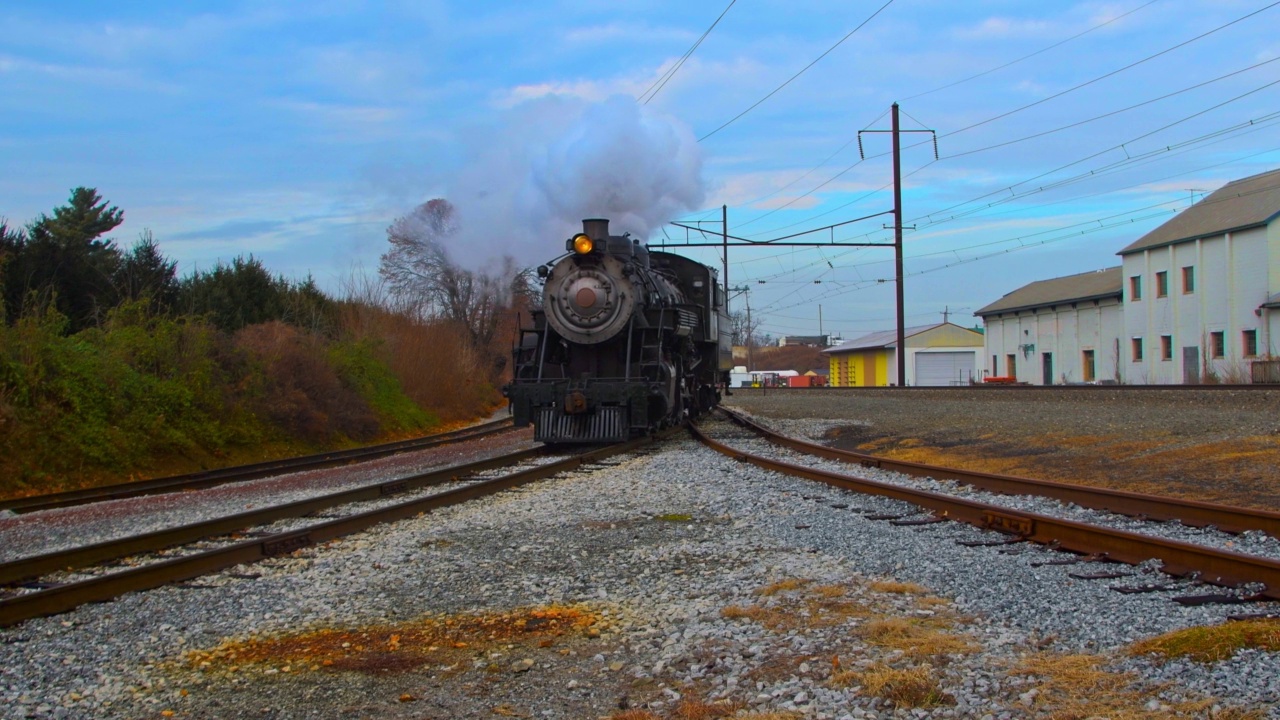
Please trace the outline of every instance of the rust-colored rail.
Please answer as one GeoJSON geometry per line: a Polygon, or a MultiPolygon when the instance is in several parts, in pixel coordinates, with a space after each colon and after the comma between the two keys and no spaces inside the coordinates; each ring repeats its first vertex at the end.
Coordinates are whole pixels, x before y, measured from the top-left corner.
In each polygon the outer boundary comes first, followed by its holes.
{"type": "Polygon", "coordinates": [[[26,594],[0,601],[0,627],[10,626],[27,619],[61,613],[87,603],[109,600],[124,593],[149,589],[202,576],[241,564],[256,562],[361,531],[377,524],[403,519],[516,487],[619,454],[631,451],[652,442],[651,437],[602,448],[500,477],[398,504],[325,522],[303,529],[281,533],[191,555],[26,594]]]}
{"type": "Polygon", "coordinates": [[[223,484],[246,481],[285,473],[371,460],[395,454],[425,449],[445,444],[473,439],[508,430],[512,425],[509,418],[423,437],[364,447],[262,462],[179,475],[0,501],[0,509],[21,513],[148,495],[207,488],[223,484]]]}
{"type": "Polygon", "coordinates": [[[544,454],[543,448],[532,448],[501,456],[318,496],[280,505],[258,509],[190,524],[43,554],[0,563],[0,585],[12,584],[52,572],[79,568],[137,554],[156,551],[182,544],[226,534],[287,518],[300,517],[339,505],[372,500],[424,487],[450,482],[470,474],[511,465],[544,454]]]}
{"type": "Polygon", "coordinates": [[[1254,529],[1280,538],[1280,513],[1262,510],[1136,493],[1111,489],[965,470],[891,459],[862,453],[840,450],[788,437],[738,413],[720,408],[731,420],[761,435],[771,442],[807,454],[868,467],[880,468],[914,476],[954,480],[986,491],[1014,495],[1034,495],[1052,498],[1094,509],[1162,521],[1176,520],[1193,527],[1213,526],[1232,534],[1254,529]]]}
{"type": "Polygon", "coordinates": [[[1018,536],[1024,539],[1078,553],[1103,555],[1109,560],[1135,564],[1154,558],[1163,561],[1163,571],[1177,577],[1195,573],[1205,582],[1230,587],[1259,582],[1266,587],[1260,594],[1271,599],[1280,599],[1280,563],[1272,560],[1129,532],[1094,526],[1035,513],[1012,510],[943,494],[909,488],[769,459],[747,453],[711,439],[694,426],[690,430],[698,440],[720,453],[766,469],[822,482],[836,487],[905,501],[933,511],[938,516],[1018,536]]]}

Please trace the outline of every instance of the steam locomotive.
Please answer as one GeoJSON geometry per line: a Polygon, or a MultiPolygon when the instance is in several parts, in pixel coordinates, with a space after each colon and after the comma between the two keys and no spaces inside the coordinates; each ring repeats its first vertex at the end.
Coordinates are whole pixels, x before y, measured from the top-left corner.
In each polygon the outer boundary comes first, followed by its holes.
{"type": "Polygon", "coordinates": [[[718,403],[732,364],[732,348],[725,292],[713,268],[675,254],[652,251],[628,235],[610,236],[607,219],[583,219],[583,231],[566,240],[567,255],[536,268],[542,284],[541,305],[532,312],[532,328],[522,328],[514,356],[514,380],[503,388],[517,426],[535,425],[535,440],[546,443],[599,443],[625,440],[674,424],[708,410],[718,403]]]}

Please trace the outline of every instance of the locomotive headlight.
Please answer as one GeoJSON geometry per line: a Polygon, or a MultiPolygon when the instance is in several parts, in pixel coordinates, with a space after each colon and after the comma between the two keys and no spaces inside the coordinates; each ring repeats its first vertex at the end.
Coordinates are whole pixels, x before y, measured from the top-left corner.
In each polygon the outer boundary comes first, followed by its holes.
{"type": "Polygon", "coordinates": [[[572,238],[572,249],[578,254],[588,254],[593,250],[594,244],[591,238],[584,233],[579,233],[572,238]]]}

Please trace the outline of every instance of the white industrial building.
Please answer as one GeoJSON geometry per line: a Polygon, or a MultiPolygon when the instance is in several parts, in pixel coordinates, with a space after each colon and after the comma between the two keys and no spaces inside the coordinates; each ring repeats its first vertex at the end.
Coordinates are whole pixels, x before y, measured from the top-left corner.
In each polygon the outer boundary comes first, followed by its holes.
{"type": "Polygon", "coordinates": [[[1280,329],[1280,169],[1231,182],[1120,251],[1122,267],[1031,283],[976,312],[985,322],[986,374],[1034,384],[1057,384],[1077,382],[1121,382],[1131,384],[1280,381],[1280,363],[1275,362],[1280,329]]]}
{"type": "Polygon", "coordinates": [[[1031,283],[978,310],[975,314],[983,318],[985,330],[986,375],[1039,385],[1063,384],[1083,382],[1120,382],[1123,356],[1118,337],[1123,326],[1121,296],[1121,267],[1108,269],[1031,283]]]}
{"type": "Polygon", "coordinates": [[[1249,382],[1253,361],[1275,356],[1280,326],[1280,221],[1280,169],[1229,183],[1119,252],[1123,262],[1125,303],[1123,344],[1126,352],[1125,382],[1140,384],[1194,383],[1207,381],[1249,382]]]}

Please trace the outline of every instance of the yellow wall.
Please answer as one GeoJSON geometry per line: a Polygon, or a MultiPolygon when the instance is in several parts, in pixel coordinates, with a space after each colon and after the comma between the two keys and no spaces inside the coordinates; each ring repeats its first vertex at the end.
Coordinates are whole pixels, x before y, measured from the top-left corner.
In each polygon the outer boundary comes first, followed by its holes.
{"type": "Polygon", "coordinates": [[[882,349],[832,354],[829,360],[829,375],[832,386],[844,387],[887,386],[887,351],[882,349]]]}
{"type": "Polygon", "coordinates": [[[973,330],[950,324],[945,324],[907,338],[907,346],[911,348],[972,347],[980,350],[983,345],[983,335],[973,330]]]}

